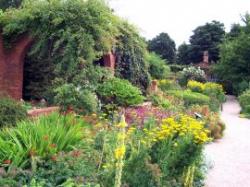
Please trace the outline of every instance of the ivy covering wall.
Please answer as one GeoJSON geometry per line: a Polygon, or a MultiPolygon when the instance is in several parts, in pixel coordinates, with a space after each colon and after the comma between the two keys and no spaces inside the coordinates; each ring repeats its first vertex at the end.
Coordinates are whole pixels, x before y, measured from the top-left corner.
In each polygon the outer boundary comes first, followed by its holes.
{"type": "MultiPolygon", "coordinates": [[[[30,80],[26,80],[25,91],[28,97],[34,96],[39,98],[44,97],[52,85],[55,78],[61,78],[61,82],[72,83],[85,75],[84,68],[93,68],[92,63],[103,55],[117,46],[118,66],[117,74],[121,77],[128,79],[141,88],[146,89],[149,80],[144,57],[144,52],[146,48],[145,44],[131,24],[126,23],[114,14],[104,1],[100,0],[52,0],[48,1],[39,0],[35,1],[25,1],[19,9],[8,9],[0,14],[0,24],[4,37],[7,46],[11,45],[12,40],[25,33],[28,33],[34,37],[35,42],[27,55],[25,75],[30,80]],[[44,76],[50,76],[45,79],[44,76]]],[[[84,81],[87,82],[91,83],[91,81],[84,81]]]]}

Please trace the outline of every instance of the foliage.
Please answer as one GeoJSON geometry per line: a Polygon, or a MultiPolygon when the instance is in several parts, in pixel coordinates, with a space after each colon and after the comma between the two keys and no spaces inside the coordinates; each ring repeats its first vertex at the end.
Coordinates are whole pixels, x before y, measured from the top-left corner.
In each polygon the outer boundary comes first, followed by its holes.
{"type": "Polygon", "coordinates": [[[242,113],[247,115],[248,117],[250,114],[250,89],[247,90],[240,95],[239,98],[240,104],[242,108],[242,113]]]}
{"type": "MultiPolygon", "coordinates": [[[[40,161],[37,165],[37,169],[31,173],[26,170],[20,170],[15,172],[17,172],[12,180],[14,184],[12,186],[18,186],[18,184],[25,184],[28,186],[32,186],[32,185],[37,187],[38,183],[43,187],[58,186],[63,186],[67,187],[67,183],[74,184],[73,186],[77,186],[81,184],[81,186],[87,187],[89,185],[93,186],[97,185],[97,178],[95,174],[96,169],[93,160],[93,156],[86,153],[84,153],[80,150],[75,150],[66,153],[62,152],[57,155],[56,160],[51,160],[43,161],[45,160],[40,161]]],[[[11,179],[11,174],[6,173],[2,180],[6,181],[11,179]]]]}
{"type": "Polygon", "coordinates": [[[188,81],[191,80],[193,80],[201,82],[205,82],[206,80],[205,72],[198,67],[199,68],[197,68],[193,66],[190,67],[186,68],[185,68],[181,71],[178,79],[180,84],[180,85],[185,86],[186,86],[188,81]]]}
{"type": "Polygon", "coordinates": [[[4,10],[8,8],[16,8],[20,7],[21,3],[22,5],[23,0],[0,0],[0,9],[3,9],[4,10]]]}
{"type": "Polygon", "coordinates": [[[57,153],[61,151],[68,151],[72,150],[73,146],[79,145],[84,135],[82,129],[84,122],[73,117],[72,115],[62,116],[56,113],[55,113],[48,116],[39,118],[37,121],[27,121],[19,122],[16,127],[7,129],[3,129],[0,134],[0,161],[1,165],[6,167],[10,170],[16,167],[20,167],[23,168],[29,166],[34,170],[39,159],[55,159],[57,153]]]}
{"type": "Polygon", "coordinates": [[[160,34],[156,36],[156,37],[149,41],[148,47],[149,51],[154,52],[159,55],[164,59],[171,63],[174,63],[175,61],[176,51],[176,47],[175,43],[170,37],[167,33],[160,33],[160,34]]]}
{"type": "Polygon", "coordinates": [[[17,122],[18,122],[25,119],[27,115],[25,108],[22,105],[22,104],[8,97],[4,97],[0,96],[0,128],[6,127],[9,126],[15,126],[17,122]]]}
{"type": "MultiPolygon", "coordinates": [[[[104,154],[107,158],[111,158],[114,153],[110,153],[110,149],[116,150],[116,143],[121,138],[125,137],[126,151],[124,157],[124,164],[121,185],[138,186],[174,186],[173,184],[183,185],[184,181],[182,177],[186,172],[186,168],[192,165],[196,165],[200,162],[200,158],[202,153],[202,146],[205,142],[210,141],[207,135],[208,131],[204,128],[203,124],[190,117],[181,115],[179,116],[164,119],[162,123],[158,124],[154,120],[150,120],[144,123],[144,127],[140,128],[133,127],[129,127],[125,135],[114,139],[115,135],[112,133],[110,134],[106,132],[104,144],[104,154]]],[[[115,168],[116,159],[106,159],[103,165],[105,173],[104,180],[106,185],[112,185],[112,179],[115,175],[107,175],[108,171],[110,174],[115,168]]],[[[119,131],[115,132],[119,134],[119,131]]]]}
{"type": "Polygon", "coordinates": [[[138,88],[133,86],[131,83],[126,80],[123,80],[118,78],[114,78],[106,81],[102,84],[101,83],[98,89],[97,88],[97,93],[103,103],[108,104],[113,104],[119,106],[127,107],[127,106],[139,104],[143,102],[144,97],[143,97],[141,92],[138,88]]]}
{"type": "Polygon", "coordinates": [[[176,73],[183,70],[186,66],[184,65],[174,64],[170,64],[169,66],[172,72],[176,73]]]}
{"type": "Polygon", "coordinates": [[[209,60],[215,62],[219,61],[219,44],[223,43],[225,33],[224,28],[224,24],[217,21],[212,21],[211,23],[207,23],[204,25],[200,26],[195,29],[193,34],[190,38],[190,61],[194,63],[198,63],[202,61],[203,53],[204,51],[208,51],[209,55],[209,60]]]}
{"type": "Polygon", "coordinates": [[[177,53],[177,61],[176,59],[177,64],[181,64],[185,65],[186,64],[190,64],[191,62],[190,56],[191,54],[191,45],[185,43],[181,44],[178,48],[177,53]]]}
{"type": "Polygon", "coordinates": [[[125,112],[126,122],[127,122],[129,126],[135,125],[139,127],[143,127],[146,121],[150,119],[154,119],[155,121],[160,122],[165,118],[167,118],[173,115],[173,111],[164,109],[163,108],[148,106],[138,106],[134,107],[130,107],[125,110],[125,112]]]}
{"type": "Polygon", "coordinates": [[[163,95],[157,94],[152,94],[149,96],[151,103],[152,101],[153,106],[157,106],[161,107],[165,109],[169,109],[171,106],[170,100],[169,102],[165,97],[164,99],[163,95]]]}
{"type": "Polygon", "coordinates": [[[120,34],[117,38],[117,43],[115,48],[116,58],[116,73],[115,71],[116,76],[128,80],[138,87],[143,91],[144,91],[148,88],[150,80],[150,77],[148,73],[148,68],[146,60],[146,46],[145,42],[138,34],[137,30],[126,22],[122,20],[118,27],[119,32],[120,34]]]}
{"type": "Polygon", "coordinates": [[[193,92],[203,93],[205,88],[205,85],[202,83],[196,81],[190,80],[189,79],[187,86],[187,88],[191,90],[193,92]]]}
{"type": "Polygon", "coordinates": [[[189,82],[188,80],[187,88],[194,92],[202,93],[210,97],[213,101],[214,103],[216,99],[219,103],[223,103],[225,100],[225,94],[222,85],[215,83],[211,82],[203,83],[191,80],[189,82]]]}
{"type": "Polygon", "coordinates": [[[209,97],[200,93],[192,92],[188,90],[181,91],[179,90],[171,90],[173,91],[168,91],[167,94],[173,95],[179,98],[183,99],[186,107],[193,105],[210,105],[211,107],[210,99],[209,97]]]}
{"type": "Polygon", "coordinates": [[[235,37],[231,38],[227,38],[223,43],[220,48],[220,62],[215,66],[214,71],[219,78],[224,82],[228,82],[228,80],[233,87],[233,93],[238,95],[247,87],[243,88],[242,86],[244,82],[250,83],[250,70],[249,66],[250,62],[250,36],[250,18],[246,19],[246,25],[241,28],[243,30],[235,37]]]}
{"type": "Polygon", "coordinates": [[[225,95],[222,85],[216,83],[210,82],[208,82],[204,84],[204,92],[203,92],[204,94],[209,96],[212,100],[215,99],[219,101],[221,103],[223,103],[225,100],[225,95]]]}
{"type": "Polygon", "coordinates": [[[161,59],[162,58],[154,53],[149,53],[147,56],[147,61],[149,65],[149,72],[152,78],[155,79],[164,79],[168,77],[170,73],[170,69],[166,64],[165,60],[161,59]]]}
{"type": "Polygon", "coordinates": [[[83,114],[87,114],[92,113],[97,111],[98,105],[97,96],[93,93],[90,91],[86,89],[82,89],[81,87],[76,87],[72,84],[65,84],[55,89],[55,94],[56,92],[55,99],[55,103],[59,105],[62,111],[66,111],[71,108],[78,113],[83,114]]]}
{"type": "Polygon", "coordinates": [[[192,116],[195,117],[197,113],[201,115],[201,120],[205,123],[205,127],[210,131],[209,135],[214,139],[219,139],[223,137],[223,133],[225,129],[225,125],[220,119],[219,113],[213,112],[209,109],[209,106],[205,105],[204,106],[194,105],[189,109],[187,113],[192,116]]]}
{"type": "Polygon", "coordinates": [[[0,16],[0,24],[3,31],[5,42],[11,45],[13,39],[24,33],[31,35],[35,40],[27,56],[25,64],[26,66],[25,79],[25,94],[28,98],[32,97],[49,99],[51,93],[47,93],[51,88],[52,81],[56,78],[62,78],[67,83],[72,83],[72,81],[81,75],[86,80],[84,69],[111,49],[115,42],[118,34],[117,30],[118,18],[113,14],[111,10],[103,1],[99,0],[82,1],[82,0],[63,1],[59,0],[47,1],[42,1],[28,1],[19,9],[9,9],[0,16]],[[32,94],[27,94],[28,91],[32,94]]]}
{"type": "Polygon", "coordinates": [[[174,80],[162,79],[164,80],[159,80],[158,83],[159,87],[162,91],[175,90],[180,90],[181,88],[179,84],[174,80]]]}

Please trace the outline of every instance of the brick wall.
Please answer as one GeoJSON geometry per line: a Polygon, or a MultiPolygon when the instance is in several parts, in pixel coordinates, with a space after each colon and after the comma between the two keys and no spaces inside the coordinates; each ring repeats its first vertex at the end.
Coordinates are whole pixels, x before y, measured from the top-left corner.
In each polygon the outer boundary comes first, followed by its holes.
{"type": "Polygon", "coordinates": [[[0,34],[0,92],[1,92],[10,96],[18,100],[22,98],[23,80],[23,70],[24,60],[26,53],[33,41],[33,37],[32,39],[29,35],[23,35],[18,38],[12,45],[13,47],[10,49],[5,49],[3,43],[2,34],[0,34]]]}

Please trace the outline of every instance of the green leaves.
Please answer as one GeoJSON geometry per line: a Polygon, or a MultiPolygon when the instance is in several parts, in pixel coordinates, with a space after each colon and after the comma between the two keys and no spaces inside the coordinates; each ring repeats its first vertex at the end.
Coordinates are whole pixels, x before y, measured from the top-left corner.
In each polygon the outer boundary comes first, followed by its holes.
{"type": "Polygon", "coordinates": [[[26,121],[18,123],[17,127],[14,128],[4,129],[0,132],[0,164],[4,164],[7,160],[10,168],[15,167],[23,167],[28,165],[26,164],[31,164],[31,157],[39,158],[48,159],[52,156],[61,151],[68,151],[73,150],[73,147],[80,144],[84,134],[82,130],[84,123],[83,121],[74,117],[70,115],[64,116],[54,113],[52,115],[40,118],[36,121],[26,121]]]}
{"type": "Polygon", "coordinates": [[[107,104],[111,104],[112,103],[116,105],[125,107],[142,103],[144,98],[142,95],[141,91],[136,87],[135,87],[130,83],[126,80],[119,79],[117,78],[113,78],[101,84],[97,90],[97,93],[100,97],[103,102],[107,104]]]}

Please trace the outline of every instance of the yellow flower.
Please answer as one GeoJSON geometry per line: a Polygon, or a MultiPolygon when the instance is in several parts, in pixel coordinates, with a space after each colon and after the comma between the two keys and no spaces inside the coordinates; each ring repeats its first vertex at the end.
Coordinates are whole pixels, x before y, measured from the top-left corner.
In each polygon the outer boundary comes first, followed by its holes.
{"type": "Polygon", "coordinates": [[[117,160],[122,159],[123,159],[126,149],[125,146],[120,146],[122,147],[118,147],[115,151],[115,157],[117,160]]]}

